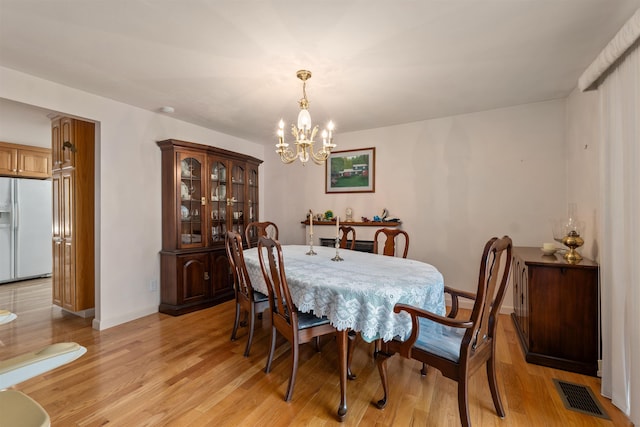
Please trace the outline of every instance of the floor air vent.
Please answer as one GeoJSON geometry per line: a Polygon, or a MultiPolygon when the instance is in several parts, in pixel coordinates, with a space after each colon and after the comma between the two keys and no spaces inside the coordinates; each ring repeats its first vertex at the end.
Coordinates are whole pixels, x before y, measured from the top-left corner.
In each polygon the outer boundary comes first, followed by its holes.
{"type": "Polygon", "coordinates": [[[566,408],[581,413],[598,417],[609,420],[610,418],[604,409],[600,404],[590,388],[584,385],[566,382],[556,379],[552,379],[566,408]]]}

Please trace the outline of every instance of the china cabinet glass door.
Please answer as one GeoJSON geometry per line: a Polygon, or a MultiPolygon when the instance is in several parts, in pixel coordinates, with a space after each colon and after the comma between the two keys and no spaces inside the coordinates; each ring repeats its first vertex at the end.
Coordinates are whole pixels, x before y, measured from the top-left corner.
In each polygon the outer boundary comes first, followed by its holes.
{"type": "Polygon", "coordinates": [[[244,166],[232,165],[232,172],[231,182],[232,188],[232,197],[229,205],[232,218],[232,226],[233,230],[243,235],[246,226],[245,209],[245,170],[244,166]]]}
{"type": "Polygon", "coordinates": [[[179,214],[180,222],[180,241],[182,247],[203,247],[205,242],[203,240],[203,218],[204,198],[203,193],[204,189],[202,177],[203,175],[204,156],[194,156],[184,153],[179,153],[180,163],[180,210],[179,214]]]}
{"type": "Polygon", "coordinates": [[[248,198],[247,202],[248,210],[248,214],[247,223],[257,221],[258,215],[258,173],[257,168],[249,167],[247,172],[248,180],[248,198]]]}
{"type": "Polygon", "coordinates": [[[226,225],[227,217],[227,201],[228,197],[227,190],[227,170],[226,163],[220,160],[210,161],[210,183],[209,187],[210,191],[209,197],[211,234],[211,243],[217,243],[224,242],[227,229],[226,225]]]}

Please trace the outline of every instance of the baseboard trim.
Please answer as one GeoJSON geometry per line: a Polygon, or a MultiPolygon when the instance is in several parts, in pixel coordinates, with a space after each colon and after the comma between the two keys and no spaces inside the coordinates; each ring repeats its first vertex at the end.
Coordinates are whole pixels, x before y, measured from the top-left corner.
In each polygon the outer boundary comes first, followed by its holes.
{"type": "Polygon", "coordinates": [[[158,313],[158,306],[154,305],[137,311],[124,314],[124,315],[109,319],[103,319],[93,318],[92,325],[93,329],[101,331],[122,324],[129,322],[148,315],[158,313]]]}

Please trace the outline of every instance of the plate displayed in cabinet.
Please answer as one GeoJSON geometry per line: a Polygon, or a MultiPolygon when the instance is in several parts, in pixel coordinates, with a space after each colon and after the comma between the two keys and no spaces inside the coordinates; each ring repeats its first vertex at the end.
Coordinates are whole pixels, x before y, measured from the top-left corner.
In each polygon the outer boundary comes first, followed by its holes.
{"type": "Polygon", "coordinates": [[[185,183],[181,183],[181,199],[186,200],[188,200],[190,196],[189,189],[185,183]]]}
{"type": "Polygon", "coordinates": [[[201,235],[193,234],[183,234],[182,233],[181,238],[183,244],[196,243],[200,243],[201,241],[201,235]]]}
{"type": "Polygon", "coordinates": [[[184,221],[185,220],[189,218],[189,210],[187,207],[183,206],[181,206],[181,217],[184,221]]]}
{"type": "Polygon", "coordinates": [[[191,169],[190,165],[185,161],[187,160],[182,160],[181,163],[181,173],[183,177],[191,177],[191,169]]]}

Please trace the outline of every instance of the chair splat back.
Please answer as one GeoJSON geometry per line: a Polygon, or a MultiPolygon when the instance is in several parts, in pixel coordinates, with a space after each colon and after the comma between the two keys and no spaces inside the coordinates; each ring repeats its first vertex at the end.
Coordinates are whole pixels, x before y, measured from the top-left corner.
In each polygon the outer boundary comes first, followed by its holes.
{"type": "Polygon", "coordinates": [[[239,233],[232,231],[228,231],[226,235],[226,243],[225,247],[233,275],[235,295],[236,309],[233,330],[232,328],[231,340],[235,342],[237,332],[240,325],[244,326],[248,319],[249,334],[244,354],[245,358],[249,356],[255,328],[255,318],[257,313],[262,313],[269,305],[268,297],[259,292],[254,291],[246,266],[242,244],[242,237],[239,233]],[[243,312],[245,315],[245,319],[241,324],[240,316],[243,312]]]}
{"type": "Polygon", "coordinates": [[[390,256],[396,256],[396,248],[397,244],[396,240],[404,236],[404,247],[402,257],[406,258],[408,253],[409,243],[409,237],[408,233],[402,230],[386,228],[382,228],[377,230],[374,235],[374,253],[379,254],[379,245],[378,241],[381,234],[385,236],[385,240],[382,252],[383,255],[390,256]]]}
{"type": "Polygon", "coordinates": [[[244,258],[242,246],[242,238],[240,234],[232,231],[227,231],[227,243],[226,248],[227,254],[233,273],[233,277],[235,285],[236,291],[242,294],[251,301],[253,298],[253,290],[250,285],[250,281],[244,258]]]}
{"type": "Polygon", "coordinates": [[[511,261],[512,246],[510,240],[493,238],[485,246],[481,262],[478,286],[475,300],[470,319],[475,326],[467,332],[467,336],[463,340],[463,346],[461,350],[461,354],[466,351],[479,351],[484,345],[492,345],[492,341],[495,336],[497,324],[496,320],[505,295],[508,284],[511,261]],[[466,342],[471,344],[465,347],[466,342]],[[502,254],[506,249],[506,255],[502,254]]]}
{"type": "Polygon", "coordinates": [[[283,322],[289,325],[297,328],[297,310],[295,310],[286,280],[286,276],[283,268],[284,262],[282,252],[277,241],[264,236],[258,239],[258,245],[259,259],[269,294],[270,303],[273,311],[273,316],[283,322]],[[263,252],[266,252],[267,259],[265,263],[263,252]]]}
{"type": "Polygon", "coordinates": [[[245,238],[247,243],[247,247],[251,248],[253,243],[257,241],[261,236],[267,236],[277,241],[279,237],[278,228],[276,224],[272,222],[268,221],[260,222],[256,221],[248,223],[245,229],[245,238]]]}
{"type": "Polygon", "coordinates": [[[340,242],[339,244],[340,248],[347,249],[348,240],[351,240],[351,242],[348,249],[353,250],[355,249],[356,239],[356,232],[354,228],[349,226],[340,226],[340,230],[341,234],[340,242]]]}

